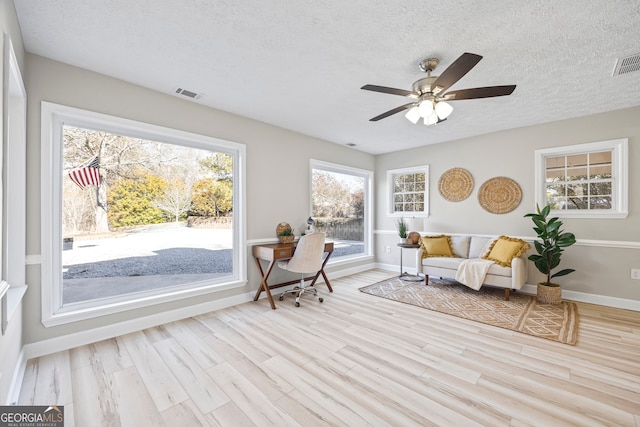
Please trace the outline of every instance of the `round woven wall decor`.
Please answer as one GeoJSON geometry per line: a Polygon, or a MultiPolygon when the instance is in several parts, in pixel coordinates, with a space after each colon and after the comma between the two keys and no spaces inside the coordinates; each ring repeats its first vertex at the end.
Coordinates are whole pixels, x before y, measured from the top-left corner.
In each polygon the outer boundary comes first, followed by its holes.
{"type": "Polygon", "coordinates": [[[443,173],[438,182],[438,189],[443,198],[449,201],[458,202],[468,198],[472,191],[474,183],[472,175],[466,169],[460,168],[452,168],[443,173]]]}
{"type": "Polygon", "coordinates": [[[503,214],[513,211],[520,203],[522,195],[519,185],[512,179],[505,177],[495,177],[484,182],[478,191],[478,200],[483,209],[491,213],[498,214],[503,214]]]}

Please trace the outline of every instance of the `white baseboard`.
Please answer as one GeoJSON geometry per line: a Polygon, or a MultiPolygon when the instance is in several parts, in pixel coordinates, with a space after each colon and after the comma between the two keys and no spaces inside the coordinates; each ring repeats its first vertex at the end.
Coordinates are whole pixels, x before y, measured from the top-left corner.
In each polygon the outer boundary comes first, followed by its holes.
{"type": "MultiPolygon", "coordinates": [[[[375,268],[386,270],[391,271],[389,272],[400,274],[400,266],[398,265],[389,264],[376,263],[375,268]]],[[[411,267],[403,266],[403,270],[411,274],[415,274],[417,273],[417,269],[415,267],[411,267]]]]}
{"type": "Polygon", "coordinates": [[[25,356],[24,347],[20,353],[15,367],[14,372],[9,390],[7,397],[7,401],[3,404],[6,406],[17,405],[19,398],[26,368],[27,363],[27,359],[25,356]]]}
{"type": "MultiPolygon", "coordinates": [[[[360,265],[355,267],[347,268],[335,271],[330,271],[331,279],[344,277],[347,276],[377,268],[377,264],[372,262],[366,264],[360,265]]],[[[327,267],[327,270],[330,270],[330,267],[327,267]]]]}
{"type": "MultiPolygon", "coordinates": [[[[600,295],[592,294],[576,291],[562,289],[562,298],[567,300],[581,302],[610,307],[636,311],[640,311],[640,301],[600,295]]],[[[527,284],[522,288],[522,292],[534,295],[537,293],[537,285],[527,284]]]]}
{"type": "Polygon", "coordinates": [[[22,349],[27,360],[65,350],[134,332],[167,323],[198,315],[247,302],[253,300],[254,292],[249,292],[230,297],[160,313],[145,317],[131,320],[49,339],[27,344],[22,349]]]}

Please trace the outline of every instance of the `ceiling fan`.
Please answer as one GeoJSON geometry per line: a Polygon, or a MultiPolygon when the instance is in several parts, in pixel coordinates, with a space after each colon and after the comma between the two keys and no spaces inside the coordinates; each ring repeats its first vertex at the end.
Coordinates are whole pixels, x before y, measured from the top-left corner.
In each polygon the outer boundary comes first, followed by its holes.
{"type": "Polygon", "coordinates": [[[420,79],[413,83],[411,91],[376,85],[363,85],[361,89],[413,98],[414,101],[395,108],[370,119],[370,121],[377,121],[408,109],[405,117],[415,124],[423,117],[425,125],[432,125],[446,120],[454,108],[445,101],[452,101],[493,97],[509,95],[514,91],[517,85],[510,85],[483,87],[444,92],[454,84],[466,74],[481,60],[482,56],[471,53],[464,53],[438,76],[431,76],[431,72],[439,65],[439,58],[429,58],[420,62],[419,66],[421,70],[427,73],[427,77],[420,79]]]}

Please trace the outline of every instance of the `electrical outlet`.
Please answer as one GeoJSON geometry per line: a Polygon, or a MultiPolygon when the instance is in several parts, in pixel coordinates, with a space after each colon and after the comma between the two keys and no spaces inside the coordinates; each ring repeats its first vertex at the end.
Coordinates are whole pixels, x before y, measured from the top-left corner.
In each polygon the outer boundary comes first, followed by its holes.
{"type": "Polygon", "coordinates": [[[386,246],[385,248],[385,252],[388,253],[392,252],[391,251],[391,250],[390,246],[386,246]]]}
{"type": "Polygon", "coordinates": [[[633,279],[640,280],[640,269],[631,269],[631,271],[630,275],[631,279],[633,279]]]}

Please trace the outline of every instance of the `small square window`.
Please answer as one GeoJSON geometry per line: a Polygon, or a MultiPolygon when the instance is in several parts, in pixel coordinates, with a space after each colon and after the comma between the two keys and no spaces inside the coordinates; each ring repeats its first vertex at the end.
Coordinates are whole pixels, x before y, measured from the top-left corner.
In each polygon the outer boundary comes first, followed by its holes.
{"type": "Polygon", "coordinates": [[[389,187],[389,214],[393,216],[424,216],[428,215],[428,166],[420,166],[409,168],[390,170],[387,172],[389,187]]]}
{"type": "Polygon", "coordinates": [[[582,217],[625,218],[628,213],[628,139],[620,139],[540,150],[536,150],[536,202],[539,206],[550,205],[554,214],[567,217],[582,217]]]}

